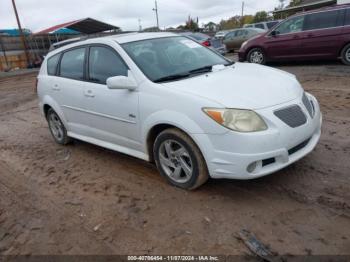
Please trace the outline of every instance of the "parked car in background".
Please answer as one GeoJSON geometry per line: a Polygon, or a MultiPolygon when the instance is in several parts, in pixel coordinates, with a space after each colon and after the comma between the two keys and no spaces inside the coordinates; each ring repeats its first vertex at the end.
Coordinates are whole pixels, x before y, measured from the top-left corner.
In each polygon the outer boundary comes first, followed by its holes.
{"type": "Polygon", "coordinates": [[[239,54],[239,61],[246,61],[253,63],[263,64],[269,61],[276,61],[334,59],[340,58],[344,64],[350,65],[350,5],[341,5],[333,7],[298,14],[287,19],[268,32],[256,38],[249,40],[242,44],[239,54]]]}
{"type": "Polygon", "coordinates": [[[280,22],[282,21],[280,20],[276,20],[274,21],[270,21],[257,23],[251,24],[246,24],[242,27],[245,28],[257,28],[262,29],[266,31],[267,31],[276,25],[280,22]]]}
{"type": "Polygon", "coordinates": [[[305,92],[295,76],[276,69],[245,63],[234,63],[194,41],[185,37],[169,33],[136,33],[91,39],[68,45],[50,52],[45,59],[38,76],[37,86],[40,108],[47,121],[53,138],[58,144],[65,145],[74,138],[155,163],[160,173],[169,183],[184,189],[194,189],[206,182],[208,178],[253,179],[273,173],[297,161],[312,151],[320,140],[322,117],[318,102],[314,96],[305,92]]]}
{"type": "Polygon", "coordinates": [[[217,38],[221,39],[225,37],[227,33],[231,32],[228,30],[225,31],[220,31],[215,34],[215,38],[217,38]]]}
{"type": "Polygon", "coordinates": [[[213,38],[207,35],[202,33],[192,32],[187,32],[179,34],[185,36],[197,42],[198,42],[204,46],[208,47],[216,51],[222,55],[225,55],[227,52],[225,45],[223,44],[221,39],[217,38],[213,38]]]}
{"type": "Polygon", "coordinates": [[[248,40],[257,35],[265,33],[266,32],[262,29],[256,28],[240,28],[242,29],[237,29],[230,32],[226,34],[226,35],[223,39],[223,43],[224,43],[228,52],[233,51],[240,48],[243,43],[248,40]]]}

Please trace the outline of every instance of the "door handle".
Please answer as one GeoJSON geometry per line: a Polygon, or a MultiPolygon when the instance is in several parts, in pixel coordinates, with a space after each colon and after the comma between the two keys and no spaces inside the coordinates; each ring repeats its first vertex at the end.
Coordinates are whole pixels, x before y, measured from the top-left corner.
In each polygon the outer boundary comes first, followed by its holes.
{"type": "Polygon", "coordinates": [[[292,38],[294,39],[298,39],[301,38],[297,35],[296,35],[292,38]]]}
{"type": "Polygon", "coordinates": [[[88,97],[95,97],[95,96],[92,91],[93,90],[86,90],[84,93],[85,96],[88,97]]]}
{"type": "Polygon", "coordinates": [[[60,87],[56,84],[51,88],[55,91],[60,91],[60,87]]]}

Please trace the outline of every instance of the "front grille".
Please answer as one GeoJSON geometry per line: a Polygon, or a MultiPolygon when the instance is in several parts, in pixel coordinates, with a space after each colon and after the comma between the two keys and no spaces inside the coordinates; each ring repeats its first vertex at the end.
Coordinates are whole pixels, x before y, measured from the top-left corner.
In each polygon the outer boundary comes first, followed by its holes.
{"type": "Polygon", "coordinates": [[[312,118],[313,118],[314,114],[314,111],[313,106],[305,93],[304,94],[302,100],[304,105],[312,118]]]}
{"type": "Polygon", "coordinates": [[[293,128],[295,128],[304,125],[307,121],[306,117],[299,105],[294,105],[290,107],[275,111],[274,114],[281,120],[289,126],[293,128]]]}
{"type": "Polygon", "coordinates": [[[294,147],[292,149],[288,150],[289,155],[291,155],[297,152],[307,146],[308,143],[310,142],[311,138],[294,147]]]}

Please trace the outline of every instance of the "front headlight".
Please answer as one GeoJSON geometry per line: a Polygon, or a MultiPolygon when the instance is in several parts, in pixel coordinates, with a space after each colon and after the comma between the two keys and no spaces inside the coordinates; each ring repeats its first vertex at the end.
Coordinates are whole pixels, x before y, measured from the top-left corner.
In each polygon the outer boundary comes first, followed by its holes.
{"type": "Polygon", "coordinates": [[[233,109],[224,109],[204,108],[203,111],[210,117],[218,123],[229,129],[240,132],[254,132],[267,130],[267,126],[265,122],[258,114],[253,111],[249,110],[233,109]]]}
{"type": "Polygon", "coordinates": [[[245,48],[243,47],[249,42],[247,41],[246,41],[242,43],[241,48],[245,48]]]}

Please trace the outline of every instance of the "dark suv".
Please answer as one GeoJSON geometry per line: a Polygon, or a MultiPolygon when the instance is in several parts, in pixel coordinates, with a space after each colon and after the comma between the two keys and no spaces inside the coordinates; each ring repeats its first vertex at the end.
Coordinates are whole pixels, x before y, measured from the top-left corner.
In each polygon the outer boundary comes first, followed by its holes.
{"type": "Polygon", "coordinates": [[[344,64],[350,65],[350,5],[338,5],[338,6],[325,9],[321,9],[295,15],[285,20],[273,28],[268,32],[258,36],[244,43],[239,52],[239,60],[262,64],[271,61],[289,61],[325,59],[336,59],[341,58],[344,64]]]}

